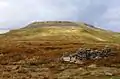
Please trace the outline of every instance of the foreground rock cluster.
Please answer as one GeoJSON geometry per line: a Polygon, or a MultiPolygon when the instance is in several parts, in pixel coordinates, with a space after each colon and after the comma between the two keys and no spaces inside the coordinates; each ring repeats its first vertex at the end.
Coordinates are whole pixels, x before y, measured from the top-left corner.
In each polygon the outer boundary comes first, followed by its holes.
{"type": "Polygon", "coordinates": [[[100,50],[95,50],[82,48],[78,49],[74,54],[64,55],[61,57],[62,62],[63,61],[74,62],[82,60],[94,60],[106,58],[110,56],[113,56],[115,54],[113,53],[112,53],[111,49],[108,47],[106,47],[100,50]]]}

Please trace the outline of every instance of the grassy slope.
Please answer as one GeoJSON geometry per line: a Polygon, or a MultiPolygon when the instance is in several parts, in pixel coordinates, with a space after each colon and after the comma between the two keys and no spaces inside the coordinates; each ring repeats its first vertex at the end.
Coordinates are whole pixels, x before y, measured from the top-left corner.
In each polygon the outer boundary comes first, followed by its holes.
{"type": "MultiPolygon", "coordinates": [[[[79,27],[54,27],[28,28],[26,28],[15,30],[12,31],[3,35],[0,36],[5,38],[2,39],[4,40],[0,39],[0,52],[1,52],[6,55],[4,56],[0,60],[0,65],[1,63],[5,64],[5,66],[11,65],[11,63],[15,63],[14,61],[20,62],[18,61],[21,60],[21,59],[26,61],[27,63],[24,64],[24,61],[21,65],[20,63],[20,68],[25,66],[26,65],[30,67],[29,69],[27,70],[32,74],[31,70],[30,68],[36,68],[32,67],[37,64],[36,69],[41,68],[41,66],[46,67],[49,69],[53,69],[50,71],[56,76],[54,77],[59,77],[65,79],[66,76],[63,75],[71,76],[69,77],[71,78],[76,78],[95,79],[110,79],[111,76],[101,76],[101,71],[105,71],[106,67],[102,69],[98,68],[99,69],[91,69],[88,71],[88,67],[87,70],[87,72],[91,73],[89,71],[96,72],[94,71],[98,72],[94,75],[92,75],[92,76],[86,73],[86,70],[81,70],[81,69],[80,65],[72,64],[67,63],[53,62],[53,59],[55,62],[57,57],[57,60],[60,56],[61,57],[64,52],[68,52],[71,53],[77,50],[81,47],[92,48],[96,49],[100,48],[99,49],[103,48],[106,44],[106,42],[110,42],[119,43],[120,38],[120,34],[100,29],[94,28],[90,28],[85,25],[81,23],[80,22],[79,27]],[[100,72],[100,76],[96,76],[96,75],[99,71],[100,72]],[[19,41],[21,40],[32,40],[30,41],[19,41]],[[85,75],[80,76],[83,72],[85,75]],[[87,42],[87,44],[85,43],[80,43],[83,42],[87,42]],[[70,73],[71,70],[74,73],[70,73]],[[96,42],[101,42],[99,43],[94,43],[96,42]],[[33,41],[36,40],[38,41],[33,41]],[[40,59],[37,58],[39,57],[40,59]],[[9,59],[9,63],[8,61],[9,59]]],[[[96,64],[100,66],[104,66],[115,67],[120,68],[120,55],[119,50],[120,52],[120,46],[110,44],[111,47],[113,52],[117,53],[117,55],[113,57],[110,57],[106,59],[102,59],[97,61],[87,61],[85,65],[84,64],[85,67],[91,64],[96,64]]],[[[114,78],[114,76],[112,77],[113,79],[117,79],[117,76],[115,75],[116,77],[114,78]]],[[[23,74],[27,74],[29,73],[24,73],[23,71],[23,74]]],[[[14,74],[10,72],[8,72],[11,74],[14,74]]],[[[113,68],[110,69],[113,71],[113,68]]],[[[35,72],[33,73],[34,75],[35,73],[35,72]]],[[[13,71],[15,70],[10,70],[13,71]]],[[[38,72],[41,73],[43,72],[38,72]]],[[[20,74],[19,72],[18,75],[20,74]]]]}
{"type": "Polygon", "coordinates": [[[108,31],[96,28],[87,27],[87,26],[81,23],[80,22],[79,26],[75,27],[74,26],[66,27],[53,26],[49,27],[45,26],[47,27],[28,28],[25,28],[17,30],[14,30],[6,34],[8,37],[8,38],[12,39],[21,40],[38,40],[36,41],[41,40],[47,40],[47,41],[51,40],[58,41],[62,40],[67,41],[67,40],[72,41],[87,42],[109,42],[120,43],[120,34],[118,33],[108,31]]]}

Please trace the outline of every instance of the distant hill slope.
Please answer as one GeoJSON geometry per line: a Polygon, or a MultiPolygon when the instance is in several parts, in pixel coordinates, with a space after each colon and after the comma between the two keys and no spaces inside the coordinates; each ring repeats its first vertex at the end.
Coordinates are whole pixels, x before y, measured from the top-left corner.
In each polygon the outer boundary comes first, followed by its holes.
{"type": "Polygon", "coordinates": [[[55,41],[71,41],[86,42],[90,43],[91,42],[107,42],[116,43],[120,43],[120,34],[118,33],[113,32],[97,28],[91,25],[83,23],[79,23],[63,21],[49,21],[45,22],[35,22],[31,24],[30,24],[24,28],[23,28],[17,30],[13,30],[8,33],[5,34],[5,37],[9,39],[16,40],[30,40],[34,41],[35,40],[40,41],[38,40],[55,41]]]}

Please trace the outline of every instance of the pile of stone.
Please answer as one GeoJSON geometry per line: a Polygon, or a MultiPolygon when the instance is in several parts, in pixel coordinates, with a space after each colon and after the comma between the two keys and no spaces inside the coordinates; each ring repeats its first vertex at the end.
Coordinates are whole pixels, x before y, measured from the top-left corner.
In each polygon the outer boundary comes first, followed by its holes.
{"type": "Polygon", "coordinates": [[[101,50],[97,50],[82,48],[78,49],[74,54],[66,55],[68,56],[63,55],[61,59],[64,61],[74,62],[78,60],[93,60],[106,58],[114,54],[112,53],[110,48],[108,47],[106,47],[101,50]]]}

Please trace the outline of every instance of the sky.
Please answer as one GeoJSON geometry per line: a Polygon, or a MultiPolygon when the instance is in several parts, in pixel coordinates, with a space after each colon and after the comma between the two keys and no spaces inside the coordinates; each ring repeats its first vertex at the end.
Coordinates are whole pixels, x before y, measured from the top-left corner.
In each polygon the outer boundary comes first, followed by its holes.
{"type": "Polygon", "coordinates": [[[16,29],[17,28],[23,27],[28,24],[35,21],[52,21],[59,20],[83,22],[94,25],[97,27],[99,27],[110,30],[120,32],[120,0],[0,0],[0,30],[16,29]]]}

